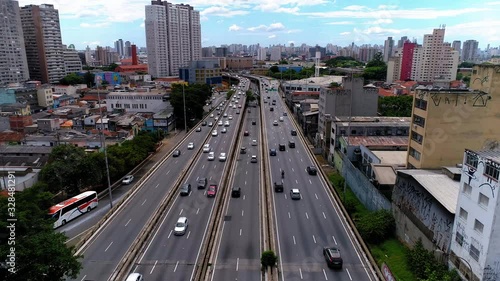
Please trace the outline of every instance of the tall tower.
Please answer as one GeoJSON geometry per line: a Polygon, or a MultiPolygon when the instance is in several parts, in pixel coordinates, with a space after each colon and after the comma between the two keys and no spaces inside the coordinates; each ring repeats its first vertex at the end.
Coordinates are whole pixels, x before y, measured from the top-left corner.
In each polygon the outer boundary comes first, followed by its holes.
{"type": "Polygon", "coordinates": [[[121,39],[117,39],[119,40],[115,41],[115,49],[117,53],[118,53],[120,57],[124,57],[125,56],[123,40],[121,39]]]}
{"type": "Polygon", "coordinates": [[[392,55],[393,51],[394,41],[392,37],[388,37],[388,38],[384,43],[384,62],[388,62],[389,59],[392,55]]]}
{"type": "Polygon", "coordinates": [[[20,12],[25,42],[27,60],[31,79],[39,80],[43,83],[57,83],[66,75],[65,68],[61,35],[58,10],[52,5],[48,4],[40,5],[29,5],[22,7],[20,12]]]}
{"type": "Polygon", "coordinates": [[[180,67],[187,66],[190,61],[201,59],[201,33],[200,16],[199,12],[189,5],[180,4],[176,5],[165,1],[157,0],[146,6],[146,12],[145,23],[149,73],[154,77],[173,76],[178,76],[180,67]]]}
{"type": "Polygon", "coordinates": [[[457,51],[458,51],[460,57],[461,55],[461,41],[459,40],[455,40],[454,42],[453,40],[452,47],[453,49],[457,51]]]}
{"type": "Polygon", "coordinates": [[[466,40],[463,44],[462,56],[462,60],[465,61],[473,61],[476,59],[478,46],[478,41],[474,40],[466,40]]]}
{"type": "Polygon", "coordinates": [[[0,42],[2,42],[2,46],[0,49],[0,85],[4,84],[21,82],[29,80],[29,76],[28,65],[26,56],[25,47],[18,2],[9,0],[0,0],[0,31],[0,42]]]}

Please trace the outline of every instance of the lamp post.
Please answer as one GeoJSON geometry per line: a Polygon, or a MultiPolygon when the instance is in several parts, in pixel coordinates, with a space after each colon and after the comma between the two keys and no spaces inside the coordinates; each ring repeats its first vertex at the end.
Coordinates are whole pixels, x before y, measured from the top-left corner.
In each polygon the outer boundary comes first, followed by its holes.
{"type": "Polygon", "coordinates": [[[184,83],[182,83],[183,102],[184,116],[184,125],[186,133],[187,133],[187,125],[186,108],[185,94],[184,87],[184,83]]]}
{"type": "Polygon", "coordinates": [[[103,116],[102,107],[100,96],[100,91],[101,79],[103,79],[99,76],[96,76],[96,81],[98,98],[100,117],[101,123],[101,127],[99,131],[100,136],[101,146],[104,150],[105,162],[107,178],[108,186],[108,190],[110,202],[110,208],[114,207],[113,206],[113,201],[112,194],[110,177],[108,159],[107,155],[107,151],[104,134],[103,116]]]}

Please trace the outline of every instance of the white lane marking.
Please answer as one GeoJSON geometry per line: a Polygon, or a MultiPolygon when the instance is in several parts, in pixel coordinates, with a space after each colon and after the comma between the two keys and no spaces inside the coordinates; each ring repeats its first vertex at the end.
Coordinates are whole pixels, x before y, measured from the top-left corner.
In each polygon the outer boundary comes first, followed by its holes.
{"type": "Polygon", "coordinates": [[[308,220],[309,218],[307,211],[306,213],[305,211],[305,215],[308,220]]]}
{"type": "Polygon", "coordinates": [[[301,157],[300,161],[303,162],[303,159],[301,157]]]}
{"type": "Polygon", "coordinates": [[[326,281],[327,279],[328,281],[328,278],[324,269],[323,270],[324,275],[326,281]]]}
{"type": "Polygon", "coordinates": [[[312,235],[313,240],[316,245],[317,242],[314,235],[312,235]]]}
{"type": "Polygon", "coordinates": [[[189,239],[190,233],[190,231],[189,231],[187,236],[186,239],[189,239]]]}
{"type": "Polygon", "coordinates": [[[242,234],[242,229],[240,229],[240,237],[242,234]]]}
{"type": "Polygon", "coordinates": [[[326,216],[324,212],[322,212],[325,219],[326,219],[326,216]]]}
{"type": "Polygon", "coordinates": [[[294,172],[294,168],[290,169],[293,171],[291,172],[294,172]]]}
{"type": "Polygon", "coordinates": [[[303,279],[303,277],[302,273],[301,268],[299,268],[300,278],[303,279]]]}
{"type": "Polygon", "coordinates": [[[166,174],[167,176],[170,172],[170,171],[169,169],[166,174]]]}
{"type": "Polygon", "coordinates": [[[285,192],[284,197],[285,195],[285,199],[287,199],[287,196],[285,192]]]}
{"type": "Polygon", "coordinates": [[[105,252],[108,250],[113,243],[112,241],[105,250],[105,252]]]}
{"type": "Polygon", "coordinates": [[[288,214],[289,219],[291,219],[291,216],[289,211],[288,214]]]}
{"type": "Polygon", "coordinates": [[[245,174],[248,174],[248,171],[246,171],[245,174]]]}
{"type": "Polygon", "coordinates": [[[245,200],[245,194],[243,197],[243,200],[245,200]]]}
{"type": "Polygon", "coordinates": [[[294,236],[292,236],[294,244],[295,245],[296,245],[296,241],[294,236]]]}
{"type": "Polygon", "coordinates": [[[179,214],[179,216],[183,213],[183,209],[182,208],[179,214]]]}
{"type": "Polygon", "coordinates": [[[247,181],[245,181],[244,184],[247,185],[247,181]]]}
{"type": "Polygon", "coordinates": [[[167,238],[170,238],[172,234],[172,230],[171,230],[167,238]]]}
{"type": "Polygon", "coordinates": [[[150,272],[150,274],[152,274],[157,264],[158,260],[156,260],[150,272]]]}
{"type": "Polygon", "coordinates": [[[244,210],[242,210],[242,214],[240,215],[244,216],[244,210]]]}
{"type": "Polygon", "coordinates": [[[317,200],[319,199],[317,194],[315,192],[315,196],[317,200]]]}
{"type": "Polygon", "coordinates": [[[336,240],[334,236],[332,236],[332,237],[334,241],[335,245],[338,245],[336,240]]]}
{"type": "Polygon", "coordinates": [[[348,269],[347,267],[346,270],[346,271],[348,275],[350,280],[352,280],[352,278],[348,269]]]}
{"type": "Polygon", "coordinates": [[[158,184],[154,187],[157,188],[158,188],[159,184],[158,184]]]}
{"type": "Polygon", "coordinates": [[[179,262],[178,260],[173,271],[173,273],[174,271],[175,273],[178,266],[179,262]]]}
{"type": "Polygon", "coordinates": [[[80,280],[82,281],[86,280],[86,276],[88,275],[82,276],[84,277],[80,280]]]}
{"type": "Polygon", "coordinates": [[[236,271],[238,271],[239,263],[239,258],[237,258],[236,271]]]}
{"type": "Polygon", "coordinates": [[[309,179],[310,184],[312,185],[312,181],[309,179]]]}
{"type": "Polygon", "coordinates": [[[125,226],[129,226],[128,225],[131,221],[131,219],[129,219],[125,225],[125,226]]]}
{"type": "Polygon", "coordinates": [[[198,207],[196,214],[198,214],[200,209],[198,207]]]}
{"type": "Polygon", "coordinates": [[[298,184],[298,180],[294,180],[296,181],[296,184],[298,184]]]}

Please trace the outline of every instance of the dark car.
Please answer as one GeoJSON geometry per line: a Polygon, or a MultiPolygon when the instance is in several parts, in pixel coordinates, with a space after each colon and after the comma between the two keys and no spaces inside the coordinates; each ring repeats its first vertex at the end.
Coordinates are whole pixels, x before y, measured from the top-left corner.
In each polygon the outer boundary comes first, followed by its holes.
{"type": "Polygon", "coordinates": [[[342,268],[343,261],[339,249],[335,247],[324,247],[323,250],[323,254],[329,268],[342,268]]]}
{"type": "Polygon", "coordinates": [[[270,149],[270,156],[276,156],[276,149],[272,148],[274,149],[270,149]]]}
{"type": "Polygon", "coordinates": [[[191,184],[187,183],[186,183],[182,185],[180,189],[180,195],[183,196],[188,196],[191,191],[191,184]]]}
{"type": "Polygon", "coordinates": [[[272,107],[271,106],[270,111],[274,111],[274,108],[272,107]]]}
{"type": "Polygon", "coordinates": [[[207,191],[207,197],[215,197],[217,192],[217,185],[213,184],[214,185],[210,185],[207,191]]]}
{"type": "Polygon", "coordinates": [[[252,125],[256,125],[256,121],[254,121],[256,120],[252,121],[252,125]]]}
{"type": "Polygon", "coordinates": [[[173,157],[177,157],[181,155],[181,154],[180,150],[177,149],[176,151],[175,149],[172,155],[173,157]]]}
{"type": "Polygon", "coordinates": [[[205,189],[207,185],[207,178],[202,177],[198,179],[197,186],[198,189],[205,189]]]}
{"type": "Polygon", "coordinates": [[[291,135],[293,136],[297,136],[297,131],[293,129],[291,131],[291,135]]]}
{"type": "Polygon", "coordinates": [[[249,132],[248,131],[244,131],[244,136],[249,136],[249,132]]]}
{"type": "Polygon", "coordinates": [[[241,188],[239,187],[233,187],[231,192],[231,196],[234,198],[239,198],[241,195],[241,188]]]}
{"type": "Polygon", "coordinates": [[[289,148],[295,148],[295,142],[292,140],[290,140],[288,144],[289,148]]]}
{"type": "Polygon", "coordinates": [[[279,151],[286,151],[286,147],[285,144],[279,144],[279,151]]]}
{"type": "Polygon", "coordinates": [[[242,154],[246,154],[246,147],[241,147],[240,150],[241,155],[242,154]]]}
{"type": "Polygon", "coordinates": [[[317,171],[316,167],[312,166],[308,166],[306,169],[309,175],[317,175],[317,171]]]}

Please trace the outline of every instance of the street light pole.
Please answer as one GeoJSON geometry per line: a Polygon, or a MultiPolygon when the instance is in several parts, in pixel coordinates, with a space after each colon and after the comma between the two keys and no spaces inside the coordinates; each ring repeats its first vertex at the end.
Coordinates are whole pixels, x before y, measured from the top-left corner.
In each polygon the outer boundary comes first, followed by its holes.
{"type": "Polygon", "coordinates": [[[100,135],[101,146],[103,147],[104,151],[105,161],[106,171],[107,175],[108,189],[110,204],[110,208],[114,207],[113,206],[113,201],[112,194],[110,177],[108,159],[107,155],[107,151],[104,134],[103,116],[102,107],[100,96],[100,91],[101,77],[97,75],[96,79],[99,108],[101,124],[100,135]]]}
{"type": "Polygon", "coordinates": [[[185,98],[184,83],[182,83],[182,87],[183,99],[184,117],[184,125],[186,133],[187,133],[187,127],[186,110],[186,103],[185,98]]]}

